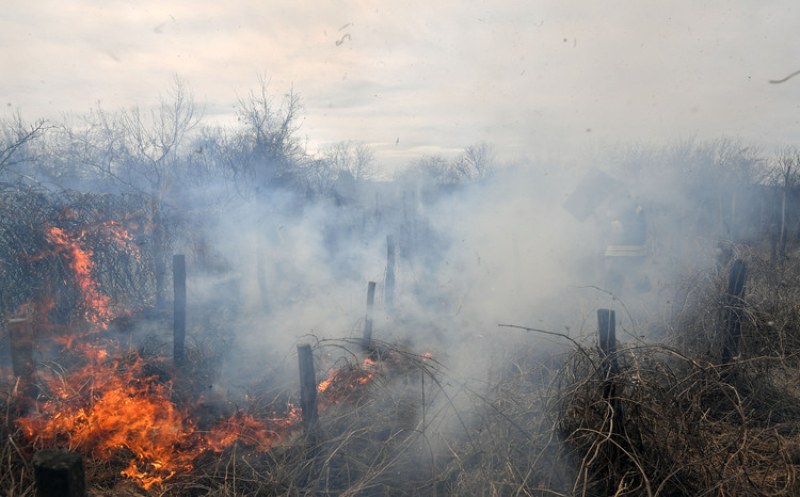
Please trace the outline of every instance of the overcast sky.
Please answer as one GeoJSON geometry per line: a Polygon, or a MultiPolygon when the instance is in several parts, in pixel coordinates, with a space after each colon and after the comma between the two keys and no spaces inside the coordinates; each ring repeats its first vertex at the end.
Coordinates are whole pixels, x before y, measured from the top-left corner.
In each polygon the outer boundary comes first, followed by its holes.
{"type": "Polygon", "coordinates": [[[168,89],[175,73],[188,85],[212,121],[226,121],[237,98],[258,86],[258,75],[266,75],[276,96],[293,87],[304,103],[303,133],[311,150],[341,140],[363,141],[374,146],[380,163],[394,166],[425,153],[447,154],[482,141],[490,143],[501,157],[523,157],[554,145],[570,148],[620,142],[663,142],[693,136],[701,138],[736,137],[758,146],[800,144],[800,76],[779,84],[769,84],[800,69],[800,3],[796,0],[693,0],[645,1],[491,0],[319,1],[297,0],[158,1],[152,0],[40,0],[5,2],[0,20],[0,95],[9,110],[19,109],[25,118],[58,117],[58,112],[85,112],[99,102],[108,110],[135,105],[149,107],[168,89]]]}

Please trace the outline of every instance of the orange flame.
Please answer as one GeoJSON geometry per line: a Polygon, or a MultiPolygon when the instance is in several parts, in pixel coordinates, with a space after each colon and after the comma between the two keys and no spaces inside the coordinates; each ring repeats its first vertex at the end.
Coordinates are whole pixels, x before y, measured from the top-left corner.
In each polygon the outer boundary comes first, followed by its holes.
{"type": "Polygon", "coordinates": [[[301,421],[301,413],[299,407],[295,407],[290,402],[287,416],[283,418],[274,418],[266,420],[257,420],[251,415],[246,415],[238,413],[219,423],[205,436],[207,447],[212,451],[221,452],[238,441],[262,451],[270,450],[275,444],[284,440],[285,436],[299,426],[301,421]]]}
{"type": "Polygon", "coordinates": [[[177,449],[187,444],[195,434],[186,412],[179,409],[169,399],[170,385],[157,382],[155,377],[145,375],[143,360],[139,356],[114,357],[105,348],[84,343],[81,348],[88,363],[82,368],[62,376],[53,373],[44,380],[51,394],[51,399],[39,405],[39,412],[18,420],[20,426],[36,445],[48,446],[64,443],[71,449],[79,449],[103,460],[112,460],[125,450],[132,455],[130,463],[122,474],[136,480],[146,489],[167,479],[179,471],[191,470],[194,454],[177,449]]]}
{"type": "Polygon", "coordinates": [[[47,240],[58,247],[58,251],[64,253],[68,264],[74,275],[82,294],[83,317],[87,323],[94,325],[99,329],[106,329],[114,315],[109,307],[110,298],[100,292],[92,276],[94,265],[92,258],[93,253],[91,249],[82,247],[77,238],[70,235],[60,228],[52,226],[46,233],[47,240]]]}
{"type": "Polygon", "coordinates": [[[98,229],[106,234],[110,240],[114,242],[137,260],[141,260],[141,253],[138,246],[134,243],[134,237],[118,222],[114,220],[109,220],[102,223],[98,226],[98,229]]]}
{"type": "Polygon", "coordinates": [[[381,370],[381,364],[368,357],[359,364],[347,366],[337,369],[330,369],[328,372],[328,377],[318,384],[317,391],[321,396],[321,404],[334,404],[348,400],[357,392],[359,387],[367,384],[371,382],[381,370]]]}
{"type": "MultiPolygon", "coordinates": [[[[76,336],[65,338],[70,348],[80,356],[80,366],[71,371],[48,370],[40,375],[48,393],[48,400],[36,402],[36,412],[17,420],[19,426],[36,447],[65,446],[72,450],[79,450],[103,461],[120,461],[127,466],[119,472],[145,489],[162,485],[174,475],[191,471],[199,456],[209,451],[222,452],[237,442],[261,451],[269,450],[301,426],[301,410],[289,403],[286,415],[260,420],[249,414],[237,413],[221,421],[206,433],[196,428],[188,408],[179,407],[173,400],[171,383],[149,373],[144,359],[135,353],[125,353],[108,342],[74,344],[76,336]]],[[[115,316],[108,296],[101,293],[93,277],[94,266],[93,251],[86,247],[85,233],[74,235],[52,226],[46,233],[46,238],[66,260],[81,291],[83,319],[97,331],[106,329],[115,316]]],[[[361,364],[330,371],[327,379],[318,385],[322,406],[346,400],[381,372],[381,364],[367,358],[361,364]]],[[[136,255],[131,236],[114,221],[98,225],[113,241],[136,255]]]]}
{"type": "MultiPolygon", "coordinates": [[[[101,233],[106,240],[118,246],[126,253],[134,257],[138,261],[142,260],[139,248],[134,242],[134,237],[116,221],[109,220],[91,225],[91,229],[83,229],[75,233],[69,233],[59,227],[51,227],[47,229],[45,234],[47,241],[56,246],[55,250],[38,257],[42,257],[55,253],[62,254],[74,276],[75,281],[81,293],[81,301],[80,306],[83,320],[91,326],[91,331],[100,331],[108,328],[110,322],[116,318],[123,317],[131,312],[112,308],[110,298],[101,292],[98,285],[93,276],[95,265],[93,258],[94,254],[93,250],[87,247],[87,238],[90,233],[101,233]]],[[[62,340],[67,347],[71,347],[76,337],[67,337],[62,340]]]]}
{"type": "Polygon", "coordinates": [[[220,452],[238,441],[262,451],[268,450],[300,426],[300,410],[290,405],[286,418],[259,420],[250,415],[235,414],[204,434],[196,429],[188,409],[180,408],[171,400],[171,383],[160,382],[156,376],[146,374],[144,360],[134,353],[123,354],[107,345],[80,344],[77,348],[86,364],[72,372],[61,374],[51,372],[42,376],[51,398],[39,404],[37,412],[17,420],[22,431],[38,447],[65,446],[72,450],[80,450],[102,461],[128,461],[121,474],[135,481],[146,490],[156,485],[161,485],[175,475],[192,470],[196,459],[206,451],[220,452]]]}

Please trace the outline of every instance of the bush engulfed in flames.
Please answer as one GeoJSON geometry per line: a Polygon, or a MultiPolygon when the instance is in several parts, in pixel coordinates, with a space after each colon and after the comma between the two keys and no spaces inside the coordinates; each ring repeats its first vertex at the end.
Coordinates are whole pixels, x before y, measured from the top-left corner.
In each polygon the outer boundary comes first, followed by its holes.
{"type": "MultiPolygon", "coordinates": [[[[192,470],[198,457],[205,453],[221,452],[237,443],[263,452],[284,441],[301,427],[301,410],[291,404],[282,407],[281,414],[263,420],[240,412],[220,420],[208,430],[198,430],[192,415],[192,405],[180,406],[176,401],[171,382],[149,372],[147,360],[134,351],[126,350],[101,334],[122,311],[115,309],[109,297],[103,293],[93,277],[94,266],[93,253],[81,233],[72,233],[52,226],[46,230],[46,239],[51,246],[46,256],[61,256],[72,272],[75,284],[81,293],[81,330],[60,336],[57,341],[64,345],[72,363],[68,370],[52,368],[37,373],[42,392],[29,414],[19,419],[18,424],[35,448],[64,447],[81,452],[101,461],[125,461],[127,467],[120,472],[146,489],[162,484],[173,476],[192,470]]],[[[358,387],[367,383],[380,371],[379,365],[367,359],[362,366],[345,371],[331,370],[328,378],[319,385],[322,406],[345,400],[358,387]]],[[[130,236],[118,223],[108,222],[101,227],[112,242],[132,252],[137,250],[130,236]]]]}

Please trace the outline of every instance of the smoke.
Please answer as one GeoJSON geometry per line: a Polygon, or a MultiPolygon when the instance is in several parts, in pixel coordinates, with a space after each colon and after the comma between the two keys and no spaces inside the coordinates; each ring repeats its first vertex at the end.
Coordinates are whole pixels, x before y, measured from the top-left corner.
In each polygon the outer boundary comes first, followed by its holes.
{"type": "MultiPolygon", "coordinates": [[[[176,248],[189,251],[189,299],[199,321],[213,308],[230,313],[223,323],[231,343],[216,383],[228,390],[270,373],[273,381],[290,385],[295,381],[294,347],[299,343],[328,339],[361,338],[365,321],[367,283],[377,282],[373,337],[377,340],[431,355],[442,364],[453,384],[488,381],[494,370],[506,363],[518,345],[536,346],[540,353],[552,349],[554,343],[497,325],[509,323],[561,332],[578,337],[592,333],[591,317],[605,294],[592,288],[601,284],[603,240],[601,227],[594,221],[578,222],[562,205],[580,180],[580,173],[558,171],[550,165],[527,164],[497,169],[482,181],[444,187],[429,183],[426,177],[409,175],[398,181],[365,182],[347,199],[307,199],[294,192],[276,189],[258,201],[235,201],[203,213],[202,222],[193,233],[195,241],[176,248]],[[387,302],[386,283],[388,238],[395,244],[395,301],[387,302]]],[[[466,413],[472,408],[464,398],[452,405],[466,413]]],[[[336,357],[322,357],[322,361],[334,362],[336,357]]],[[[448,394],[449,403],[459,396],[448,394]]]]}
{"type": "MultiPolygon", "coordinates": [[[[196,148],[188,161],[173,160],[188,171],[206,161],[207,177],[178,176],[156,184],[173,252],[187,255],[189,359],[204,366],[209,376],[207,398],[240,405],[264,389],[297,391],[296,345],[303,343],[316,345],[319,378],[342,357],[357,362],[365,356],[387,357],[358,345],[364,329],[368,283],[377,283],[372,335],[380,348],[409,351],[434,361],[437,380],[420,403],[432,414],[423,429],[470,438],[497,386],[513,369],[544,384],[573,340],[591,347],[596,341],[595,311],[600,308],[617,309],[621,340],[663,340],[669,317],[682,304],[687,275],[723,264],[717,251],[719,240],[735,241],[758,232],[759,204],[749,191],[759,180],[760,155],[732,140],[702,143],[687,140],[659,148],[621,147],[582,154],[568,153],[506,165],[481,163],[480,174],[463,173],[462,162],[436,159],[388,181],[330,174],[319,181],[326,189],[305,187],[322,168],[306,160],[269,160],[225,147],[221,137],[219,155],[196,148]],[[644,238],[640,241],[613,241],[619,226],[629,227],[631,217],[642,220],[644,238]],[[637,253],[614,260],[607,255],[612,244],[637,253]],[[215,171],[230,152],[238,152],[231,170],[215,171]],[[235,161],[250,158],[246,168],[235,161]],[[231,181],[225,174],[242,175],[231,181]]],[[[405,400],[411,390],[424,387],[402,376],[387,380],[380,395],[405,400]]],[[[171,340],[167,327],[150,323],[138,328],[166,344],[171,340]]],[[[268,155],[254,138],[254,150],[268,155]]]]}
{"type": "MultiPolygon", "coordinates": [[[[199,233],[204,254],[196,254],[191,298],[201,308],[222,301],[235,306],[230,327],[239,354],[287,356],[297,343],[325,338],[358,338],[363,331],[367,283],[377,282],[375,338],[389,342],[404,343],[443,358],[448,369],[484,378],[503,347],[513,347],[520,334],[498,327],[502,323],[520,324],[589,339],[594,331],[594,311],[601,307],[618,308],[622,325],[638,337],[647,335],[655,315],[661,318],[678,301],[679,281],[694,270],[713,265],[718,235],[725,236],[723,223],[707,231],[714,222],[714,203],[733,193],[736,159],[741,165],[751,157],[733,142],[716,143],[677,143],[658,149],[622,148],[563,163],[529,163],[496,168],[486,179],[445,187],[431,185],[424,176],[405,175],[402,181],[362,182],[344,198],[305,198],[297,193],[275,189],[258,201],[236,201],[204,214],[199,233]],[[607,215],[618,198],[640,205],[647,217],[647,257],[629,276],[622,293],[606,286],[607,215]],[[620,185],[585,219],[578,219],[563,206],[585,176],[598,168],[620,185]],[[391,309],[384,304],[388,235],[396,242],[396,300],[391,309]],[[715,188],[697,187],[697,180],[708,186],[715,177],[715,188]]],[[[242,367],[241,355],[230,362],[242,367]]]]}

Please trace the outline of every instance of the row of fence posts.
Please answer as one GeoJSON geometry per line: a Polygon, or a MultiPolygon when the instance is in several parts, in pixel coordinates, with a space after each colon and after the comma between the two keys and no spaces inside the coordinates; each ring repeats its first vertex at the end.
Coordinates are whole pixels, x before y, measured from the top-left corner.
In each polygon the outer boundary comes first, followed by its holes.
{"type": "MultiPolygon", "coordinates": [[[[174,293],[173,306],[173,360],[176,365],[182,365],[185,361],[186,311],[186,275],[185,256],[177,253],[173,258],[173,287],[174,293]]],[[[393,235],[387,235],[387,247],[386,268],[384,290],[384,304],[388,312],[393,310],[395,298],[395,278],[396,250],[393,235]]],[[[368,350],[372,348],[373,318],[376,285],[375,281],[369,281],[367,292],[367,308],[362,338],[363,347],[368,350]]]]}
{"type": "MultiPolygon", "coordinates": [[[[309,436],[315,436],[315,430],[318,419],[317,394],[317,384],[313,353],[310,344],[301,344],[297,346],[300,380],[300,397],[301,417],[304,428],[309,436]]],[[[361,344],[362,348],[369,352],[374,351],[373,336],[374,310],[377,283],[369,280],[367,287],[366,308],[361,344]]],[[[394,295],[396,251],[393,236],[387,235],[387,259],[384,290],[384,303],[387,311],[392,310],[394,303],[394,295]]]]}
{"type": "MultiPolygon", "coordinates": [[[[602,398],[611,411],[610,443],[606,455],[609,464],[617,464],[625,448],[624,437],[624,410],[619,396],[617,348],[615,310],[600,308],[597,312],[599,349],[601,354],[602,398]]],[[[34,456],[33,463],[38,497],[86,497],[83,461],[79,454],[61,449],[39,450],[34,456]]],[[[721,308],[720,329],[723,343],[721,359],[724,365],[737,356],[740,338],[746,264],[739,259],[733,263],[721,308]]],[[[309,344],[297,345],[300,380],[300,402],[302,423],[307,435],[313,435],[318,422],[317,385],[313,351],[309,344]]],[[[173,257],[174,314],[173,319],[173,358],[176,365],[182,365],[185,359],[186,309],[186,271],[184,255],[178,254],[173,257]]],[[[29,382],[33,372],[32,316],[28,313],[8,320],[12,349],[12,365],[15,376],[29,382]]],[[[367,289],[366,311],[362,341],[363,348],[372,350],[373,317],[376,282],[369,281],[367,289]]],[[[391,237],[387,237],[387,257],[386,296],[393,295],[394,272],[394,248],[391,237]]]]}
{"type": "MultiPolygon", "coordinates": [[[[86,497],[86,492],[83,459],[79,454],[64,449],[47,449],[36,452],[33,459],[37,497],[86,497]]],[[[30,387],[34,371],[33,348],[33,317],[29,313],[6,320],[10,335],[13,373],[23,385],[30,387]]],[[[172,260],[173,282],[173,361],[176,366],[183,366],[186,360],[185,341],[186,336],[187,278],[185,254],[174,254],[172,260]]],[[[313,436],[318,421],[317,386],[313,352],[310,345],[302,344],[297,347],[300,377],[300,402],[302,423],[307,435],[313,436]]],[[[393,236],[388,234],[384,298],[385,305],[388,311],[394,307],[396,250],[393,236]]],[[[373,317],[376,285],[375,281],[369,281],[367,292],[367,307],[361,345],[367,350],[372,350],[373,317]]]]}

